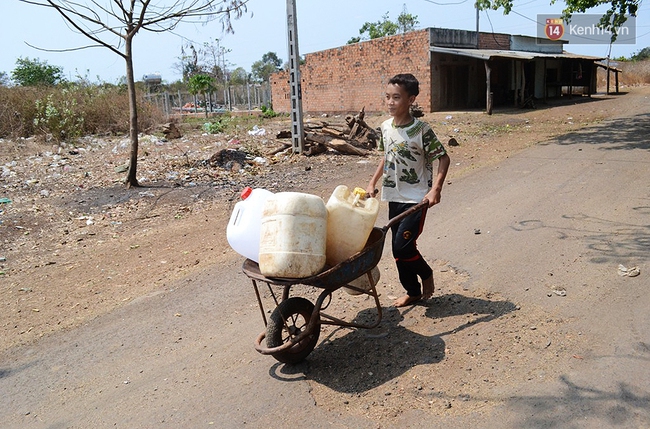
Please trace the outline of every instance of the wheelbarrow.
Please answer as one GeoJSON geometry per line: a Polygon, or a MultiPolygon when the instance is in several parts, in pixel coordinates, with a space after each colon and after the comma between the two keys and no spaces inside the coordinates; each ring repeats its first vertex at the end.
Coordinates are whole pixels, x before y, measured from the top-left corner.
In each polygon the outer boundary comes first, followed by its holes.
{"type": "Polygon", "coordinates": [[[270,355],[280,362],[294,364],[303,360],[313,351],[319,339],[321,324],[345,327],[370,329],[379,325],[382,318],[382,310],[376,288],[376,283],[371,272],[381,259],[386,235],[391,226],[413,213],[428,206],[428,201],[422,201],[403,213],[393,218],[382,228],[374,227],[363,249],[359,252],[335,266],[327,267],[317,275],[298,279],[268,278],[262,275],[257,263],[249,259],[244,260],[242,271],[251,279],[263,320],[266,328],[255,340],[255,350],[264,355],[270,355]],[[370,323],[348,322],[322,312],[331,304],[333,292],[342,287],[349,288],[359,294],[365,294],[372,297],[377,310],[377,317],[370,323]],[[299,284],[322,289],[314,303],[303,297],[290,295],[292,287],[299,284]],[[276,306],[267,320],[258,282],[265,283],[276,306]],[[363,275],[367,276],[369,285],[367,289],[349,284],[363,275]],[[282,294],[278,296],[273,286],[282,286],[282,294]],[[262,345],[265,338],[267,345],[262,345]]]}

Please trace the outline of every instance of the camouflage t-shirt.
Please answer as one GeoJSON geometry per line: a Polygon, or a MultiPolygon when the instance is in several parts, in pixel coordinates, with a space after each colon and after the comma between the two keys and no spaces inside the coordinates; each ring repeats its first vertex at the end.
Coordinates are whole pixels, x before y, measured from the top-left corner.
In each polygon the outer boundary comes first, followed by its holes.
{"type": "Polygon", "coordinates": [[[420,202],[431,188],[433,177],[433,161],[446,154],[445,149],[431,128],[427,123],[415,118],[410,124],[403,126],[394,126],[392,117],[381,124],[381,137],[378,149],[385,151],[385,161],[382,179],[382,200],[387,201],[406,203],[415,203],[420,202]]]}

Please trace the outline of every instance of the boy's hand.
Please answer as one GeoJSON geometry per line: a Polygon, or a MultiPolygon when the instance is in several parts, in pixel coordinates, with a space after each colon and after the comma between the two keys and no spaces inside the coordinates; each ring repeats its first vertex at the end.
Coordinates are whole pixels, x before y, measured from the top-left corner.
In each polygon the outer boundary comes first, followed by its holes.
{"type": "Polygon", "coordinates": [[[425,195],[424,199],[429,201],[429,208],[432,207],[440,202],[441,198],[441,190],[436,189],[432,189],[425,195]]]}

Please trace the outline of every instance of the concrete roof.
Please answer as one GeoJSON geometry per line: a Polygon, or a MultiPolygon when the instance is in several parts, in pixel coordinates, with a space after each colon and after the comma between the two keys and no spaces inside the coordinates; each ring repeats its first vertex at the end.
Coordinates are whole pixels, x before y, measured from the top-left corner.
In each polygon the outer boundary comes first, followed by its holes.
{"type": "Polygon", "coordinates": [[[529,60],[537,58],[568,59],[581,59],[597,61],[606,59],[602,57],[598,57],[574,54],[566,52],[560,53],[548,53],[521,51],[501,50],[477,49],[445,48],[446,47],[431,46],[429,51],[433,52],[464,56],[486,60],[494,58],[506,58],[524,60],[529,60]]]}

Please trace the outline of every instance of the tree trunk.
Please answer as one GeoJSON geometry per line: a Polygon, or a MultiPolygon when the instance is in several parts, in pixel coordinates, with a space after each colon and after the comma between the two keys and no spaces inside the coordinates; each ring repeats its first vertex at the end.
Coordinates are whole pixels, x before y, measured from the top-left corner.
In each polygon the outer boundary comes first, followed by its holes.
{"type": "Polygon", "coordinates": [[[204,97],[204,107],[205,117],[208,118],[208,107],[207,92],[205,92],[203,93],[204,97]]]}
{"type": "Polygon", "coordinates": [[[129,98],[130,124],[130,132],[131,150],[129,168],[126,183],[127,188],[140,186],[137,179],[138,136],[137,99],[133,68],[132,45],[132,38],[128,36],[125,40],[125,50],[126,72],[127,87],[129,98]]]}

